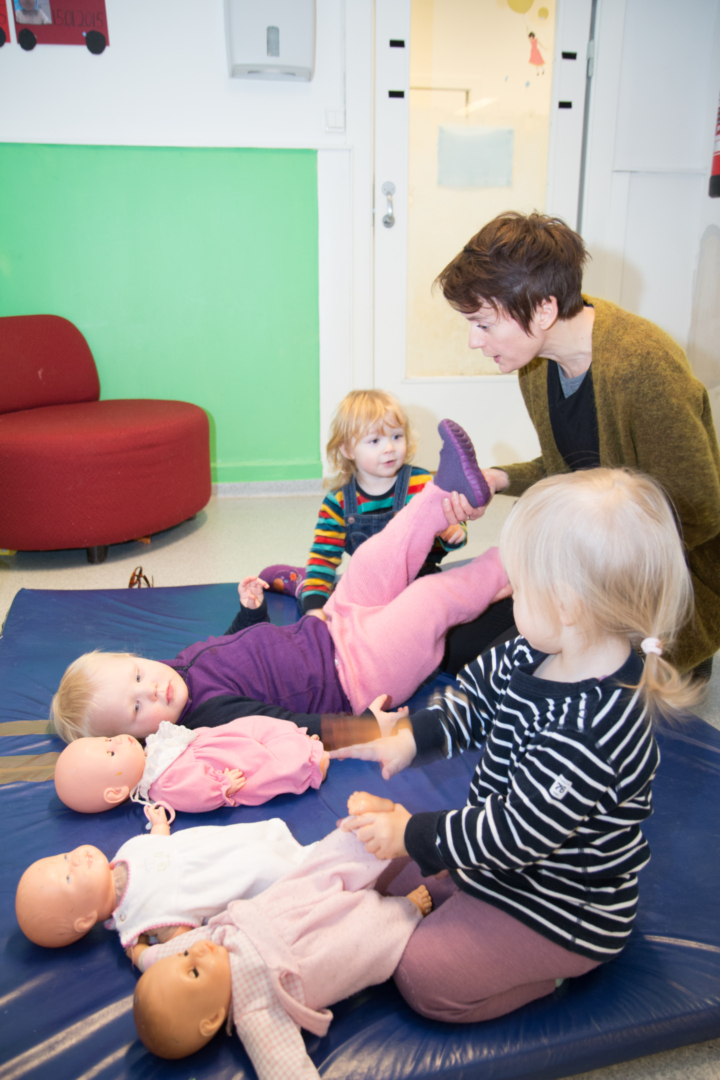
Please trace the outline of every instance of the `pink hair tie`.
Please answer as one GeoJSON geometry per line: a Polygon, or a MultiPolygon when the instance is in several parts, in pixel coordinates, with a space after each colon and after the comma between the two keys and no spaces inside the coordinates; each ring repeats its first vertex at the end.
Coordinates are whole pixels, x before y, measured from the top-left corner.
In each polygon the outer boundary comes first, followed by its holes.
{"type": "Polygon", "coordinates": [[[641,641],[641,649],[646,655],[652,653],[662,657],[663,652],[659,638],[649,637],[641,641]]]}

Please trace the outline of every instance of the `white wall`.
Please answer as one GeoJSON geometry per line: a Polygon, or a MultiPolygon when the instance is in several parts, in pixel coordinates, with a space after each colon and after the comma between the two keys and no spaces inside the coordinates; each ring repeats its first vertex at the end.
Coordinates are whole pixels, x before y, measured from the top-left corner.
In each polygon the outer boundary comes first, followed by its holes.
{"type": "Polygon", "coordinates": [[[317,45],[315,77],[311,83],[255,82],[227,77],[223,0],[106,0],[110,45],[100,56],[93,56],[84,47],[39,45],[29,53],[12,44],[3,48],[0,81],[5,108],[0,112],[0,141],[12,142],[168,146],[336,147],[347,143],[346,135],[325,132],[325,110],[345,110],[345,4],[336,0],[317,0],[317,45]]]}
{"type": "Polygon", "coordinates": [[[584,211],[581,230],[593,257],[584,279],[587,292],[609,299],[657,323],[687,349],[697,373],[713,392],[720,384],[720,340],[717,309],[720,284],[720,202],[707,196],[720,80],[719,0],[695,0],[679,6],[672,0],[599,0],[596,26],[595,63],[590,106],[584,211]]]}
{"type": "Polygon", "coordinates": [[[11,42],[0,52],[0,142],[159,146],[316,148],[318,152],[320,289],[321,445],[325,440],[331,409],[350,387],[372,382],[372,140],[373,0],[317,0],[316,72],[311,83],[256,81],[228,78],[222,0],[106,0],[110,46],[98,57],[79,46],[40,46],[27,53],[11,42]],[[328,113],[345,114],[345,131],[327,131],[328,113]]]}

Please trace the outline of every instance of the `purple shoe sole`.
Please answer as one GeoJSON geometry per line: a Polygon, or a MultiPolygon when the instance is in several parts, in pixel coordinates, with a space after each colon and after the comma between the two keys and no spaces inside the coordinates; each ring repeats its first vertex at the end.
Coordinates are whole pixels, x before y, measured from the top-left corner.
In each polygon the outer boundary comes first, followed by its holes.
{"type": "Polygon", "coordinates": [[[446,491],[455,491],[466,496],[471,505],[475,508],[483,507],[491,500],[491,493],[477,461],[473,445],[468,435],[460,425],[448,418],[440,422],[438,429],[443,441],[438,471],[434,479],[435,484],[446,491]]]}

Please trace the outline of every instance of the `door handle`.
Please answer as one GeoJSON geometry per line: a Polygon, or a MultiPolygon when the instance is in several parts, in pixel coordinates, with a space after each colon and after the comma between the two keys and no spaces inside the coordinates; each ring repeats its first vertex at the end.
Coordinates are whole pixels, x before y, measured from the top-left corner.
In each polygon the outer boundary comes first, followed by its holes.
{"type": "Polygon", "coordinates": [[[383,184],[381,189],[387,200],[387,208],[382,220],[383,225],[387,228],[391,228],[395,225],[395,220],[393,201],[393,196],[396,190],[394,183],[388,181],[383,184]]]}

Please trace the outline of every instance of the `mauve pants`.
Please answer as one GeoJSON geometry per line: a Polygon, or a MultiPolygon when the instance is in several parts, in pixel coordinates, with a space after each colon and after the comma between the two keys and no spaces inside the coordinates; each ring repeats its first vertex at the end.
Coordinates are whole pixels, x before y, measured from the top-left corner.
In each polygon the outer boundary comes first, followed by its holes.
{"type": "Polygon", "coordinates": [[[394,975],[395,982],[403,997],[414,1010],[426,1017],[449,1022],[475,1022],[494,1018],[553,992],[558,978],[578,977],[597,967],[599,962],[590,960],[557,945],[502,911],[460,890],[450,878],[422,878],[418,865],[409,859],[397,859],[379,877],[376,889],[391,895],[405,895],[420,884],[425,884],[433,897],[434,909],[419,925],[412,935],[394,975]]]}

